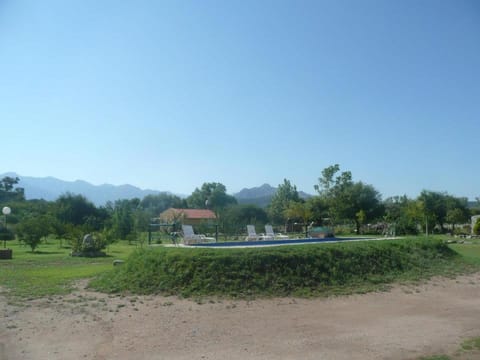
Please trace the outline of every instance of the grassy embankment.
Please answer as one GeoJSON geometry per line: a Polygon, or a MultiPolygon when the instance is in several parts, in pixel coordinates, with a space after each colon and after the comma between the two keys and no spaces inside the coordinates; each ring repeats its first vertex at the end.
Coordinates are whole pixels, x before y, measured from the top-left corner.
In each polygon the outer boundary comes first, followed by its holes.
{"type": "Polygon", "coordinates": [[[31,253],[30,249],[15,242],[9,242],[8,247],[13,249],[14,260],[0,260],[0,290],[12,297],[20,298],[34,298],[71,292],[73,281],[80,279],[98,277],[93,286],[98,289],[111,292],[153,293],[176,294],[184,296],[197,296],[212,295],[245,297],[252,296],[276,296],[291,295],[308,296],[371,291],[379,289],[394,281],[406,281],[424,279],[434,275],[451,275],[480,268],[480,243],[446,245],[432,238],[413,238],[393,241],[347,243],[248,249],[192,249],[160,248],[137,250],[135,246],[122,241],[109,247],[106,258],[78,258],[69,256],[70,249],[61,247],[56,241],[40,245],[37,253],[31,253]],[[125,265],[112,270],[112,259],[127,259],[133,253],[125,265]]]}
{"type": "Polygon", "coordinates": [[[394,281],[415,281],[437,275],[449,276],[477,268],[480,264],[480,252],[477,244],[465,249],[463,245],[449,246],[439,239],[418,237],[406,239],[328,244],[323,244],[241,249],[191,249],[169,248],[143,249],[135,251],[130,257],[125,265],[102,275],[91,284],[94,288],[109,292],[128,292],[140,294],[162,293],[186,296],[228,296],[239,297],[262,296],[310,296],[362,292],[377,290],[394,281]]]}

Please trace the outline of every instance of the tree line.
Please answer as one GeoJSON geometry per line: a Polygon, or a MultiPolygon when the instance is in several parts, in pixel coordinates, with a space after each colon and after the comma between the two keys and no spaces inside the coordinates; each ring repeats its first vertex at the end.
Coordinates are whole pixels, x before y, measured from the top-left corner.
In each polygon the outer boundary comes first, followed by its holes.
{"type": "MultiPolygon", "coordinates": [[[[244,233],[246,224],[262,225],[270,223],[283,231],[302,231],[305,227],[317,225],[335,228],[337,232],[345,231],[360,234],[368,232],[402,234],[459,232],[467,231],[458,225],[467,223],[472,215],[480,213],[480,201],[477,197],[477,208],[468,208],[468,199],[452,196],[445,192],[423,191],[414,199],[404,195],[392,197],[383,200],[381,195],[372,185],[353,180],[351,171],[341,171],[340,166],[336,164],[323,169],[315,187],[316,195],[304,200],[300,197],[295,185],[285,178],[266,208],[245,204],[238,204],[236,198],[226,193],[226,187],[220,183],[205,183],[183,199],[175,195],[164,193],[131,199],[122,199],[97,207],[83,195],[65,193],[54,201],[38,200],[26,200],[23,188],[18,187],[19,178],[5,177],[0,181],[0,204],[11,207],[13,211],[8,217],[8,226],[0,226],[0,240],[16,237],[35,249],[45,236],[54,236],[70,242],[72,248],[80,248],[82,236],[87,233],[95,233],[101,247],[118,239],[137,240],[144,236],[153,218],[157,218],[161,212],[171,207],[180,208],[208,208],[216,213],[220,232],[227,234],[244,233]]],[[[480,233],[480,221],[474,230],[480,233]]]]}

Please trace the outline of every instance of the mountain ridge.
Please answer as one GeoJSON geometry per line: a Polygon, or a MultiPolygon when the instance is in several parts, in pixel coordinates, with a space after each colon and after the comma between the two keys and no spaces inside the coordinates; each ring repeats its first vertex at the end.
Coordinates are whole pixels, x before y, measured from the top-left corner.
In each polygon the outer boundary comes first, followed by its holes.
{"type": "MultiPolygon", "coordinates": [[[[63,194],[68,193],[83,195],[97,206],[105,205],[109,201],[113,202],[122,199],[142,198],[148,195],[155,195],[163,193],[170,194],[184,198],[187,196],[180,194],[175,194],[169,191],[164,191],[149,189],[142,189],[136,186],[129,184],[115,185],[106,183],[99,185],[95,185],[83,180],[79,179],[72,181],[62,180],[52,176],[41,177],[23,176],[11,171],[6,173],[0,174],[0,178],[7,176],[19,178],[19,184],[16,186],[24,188],[26,200],[39,199],[43,199],[49,201],[53,201],[63,194]]],[[[267,206],[278,189],[266,183],[258,187],[244,188],[237,193],[233,194],[239,204],[251,204],[263,207],[267,206]]],[[[305,199],[312,196],[299,190],[299,196],[305,199]]]]}
{"type": "Polygon", "coordinates": [[[142,198],[148,195],[154,195],[162,193],[166,193],[170,194],[172,192],[147,189],[142,189],[133,185],[127,184],[118,185],[108,184],[94,185],[84,180],[79,179],[72,181],[62,180],[51,176],[43,177],[33,177],[20,175],[14,172],[9,172],[0,175],[1,178],[7,176],[19,178],[19,184],[16,186],[24,188],[25,196],[26,200],[37,199],[43,199],[49,201],[53,201],[63,194],[68,193],[83,195],[97,206],[104,205],[109,201],[113,202],[120,199],[142,198]]]}

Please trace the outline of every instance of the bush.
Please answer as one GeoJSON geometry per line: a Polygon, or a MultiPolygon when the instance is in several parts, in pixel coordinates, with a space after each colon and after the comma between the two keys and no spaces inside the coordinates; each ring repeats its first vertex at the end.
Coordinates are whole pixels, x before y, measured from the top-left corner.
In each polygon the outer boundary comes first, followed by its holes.
{"type": "Polygon", "coordinates": [[[473,229],[473,233],[477,235],[480,235],[480,217],[476,222],[473,229]]]}
{"type": "Polygon", "coordinates": [[[102,233],[95,233],[91,234],[87,234],[82,237],[78,235],[72,238],[71,242],[72,246],[72,256],[85,256],[90,257],[105,256],[105,253],[100,250],[106,249],[107,243],[108,245],[106,236],[102,233]]]}

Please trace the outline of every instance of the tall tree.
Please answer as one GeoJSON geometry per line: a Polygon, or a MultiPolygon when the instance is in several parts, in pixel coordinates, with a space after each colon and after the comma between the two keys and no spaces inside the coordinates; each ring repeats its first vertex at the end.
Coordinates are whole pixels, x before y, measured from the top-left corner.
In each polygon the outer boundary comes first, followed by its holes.
{"type": "Polygon", "coordinates": [[[64,224],[69,223],[76,226],[80,225],[84,225],[88,218],[96,217],[98,215],[97,210],[94,204],[88,200],[82,195],[75,195],[71,193],[67,193],[62,195],[55,201],[56,213],[58,220],[64,224]]]}
{"type": "Polygon", "coordinates": [[[232,205],[237,203],[236,199],[232,196],[226,193],[226,187],[220,183],[213,182],[209,183],[204,183],[200,189],[196,188],[194,192],[186,199],[189,208],[196,208],[200,209],[205,208],[213,209],[217,214],[226,208],[227,206],[232,205]]]}
{"type": "Polygon", "coordinates": [[[371,221],[383,215],[383,208],[381,202],[381,194],[371,185],[365,184],[362,182],[353,182],[351,171],[345,171],[335,176],[340,170],[339,164],[335,164],[326,168],[322,172],[322,176],[319,180],[319,184],[314,186],[321,198],[323,198],[329,209],[329,216],[333,222],[343,219],[355,222],[357,233],[361,231],[361,225],[367,221],[371,221]]]}
{"type": "Polygon", "coordinates": [[[351,186],[350,200],[350,204],[346,204],[345,209],[347,211],[344,215],[348,218],[353,218],[356,225],[357,234],[361,233],[361,225],[379,218],[384,215],[384,209],[381,200],[381,195],[373,186],[362,182],[356,182],[351,186]]]}
{"type": "Polygon", "coordinates": [[[446,214],[445,221],[452,225],[452,230],[455,230],[455,225],[468,222],[471,216],[467,198],[455,197],[447,194],[446,203],[447,212],[446,214]]]}
{"type": "Polygon", "coordinates": [[[0,202],[22,201],[25,200],[24,191],[23,187],[16,187],[20,180],[18,177],[13,177],[5,176],[0,182],[0,202]]]}
{"type": "MultiPolygon", "coordinates": [[[[135,215],[140,204],[140,200],[135,198],[130,200],[124,199],[115,201],[114,205],[110,204],[111,212],[111,216],[112,228],[113,232],[117,238],[122,239],[127,239],[129,235],[135,231],[135,225],[136,219],[135,215]]],[[[142,224],[142,220],[140,220],[140,216],[138,216],[138,220],[139,231],[142,224]]]]}
{"type": "Polygon", "coordinates": [[[422,214],[417,202],[405,196],[396,196],[387,198],[383,203],[385,210],[384,220],[385,220],[388,226],[392,227],[397,235],[418,234],[418,226],[421,222],[423,218],[422,214]]]}
{"type": "Polygon", "coordinates": [[[424,213],[424,224],[427,232],[430,232],[434,227],[438,225],[438,227],[441,232],[445,232],[445,222],[451,222],[456,223],[468,220],[469,213],[467,203],[468,203],[467,199],[454,197],[445,192],[438,192],[423,190],[417,199],[421,205],[424,213]]]}
{"type": "Polygon", "coordinates": [[[296,186],[291,184],[290,180],[284,179],[283,183],[278,186],[277,190],[272,199],[268,207],[268,211],[270,218],[274,224],[284,224],[287,218],[286,213],[285,213],[289,206],[291,202],[302,202],[302,200],[299,196],[296,186]]]}
{"type": "Polygon", "coordinates": [[[320,197],[323,198],[328,208],[328,212],[331,223],[334,224],[339,219],[348,217],[352,218],[352,214],[348,214],[349,199],[351,187],[353,186],[352,175],[350,171],[345,171],[334,177],[340,170],[339,164],[334,164],[322,170],[322,175],[318,180],[320,184],[314,185],[315,190],[319,193],[320,197]]]}
{"type": "Polygon", "coordinates": [[[158,217],[160,213],[169,208],[181,208],[185,206],[183,200],[178,196],[166,193],[156,194],[148,195],[143,198],[140,203],[141,208],[145,210],[148,213],[150,217],[158,217]]]}

